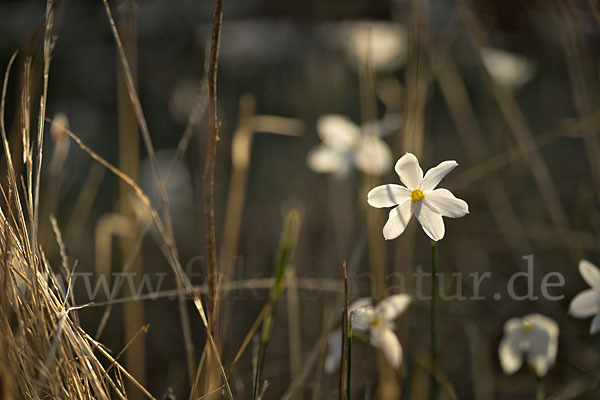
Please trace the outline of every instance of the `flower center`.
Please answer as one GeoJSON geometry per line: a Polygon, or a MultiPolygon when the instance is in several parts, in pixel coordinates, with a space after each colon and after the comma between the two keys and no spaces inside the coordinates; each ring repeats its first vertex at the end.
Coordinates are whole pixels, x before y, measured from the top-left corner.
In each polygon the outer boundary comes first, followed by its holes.
{"type": "Polygon", "coordinates": [[[412,191],[411,196],[411,200],[414,202],[418,202],[422,200],[425,196],[423,192],[419,189],[416,189],[412,191]]]}
{"type": "Polygon", "coordinates": [[[375,328],[376,327],[380,325],[382,321],[382,318],[379,314],[376,319],[372,322],[371,321],[371,326],[375,328]]]}
{"type": "Polygon", "coordinates": [[[535,326],[530,322],[524,322],[523,326],[522,327],[522,331],[526,333],[528,333],[532,332],[535,328],[535,326]]]}

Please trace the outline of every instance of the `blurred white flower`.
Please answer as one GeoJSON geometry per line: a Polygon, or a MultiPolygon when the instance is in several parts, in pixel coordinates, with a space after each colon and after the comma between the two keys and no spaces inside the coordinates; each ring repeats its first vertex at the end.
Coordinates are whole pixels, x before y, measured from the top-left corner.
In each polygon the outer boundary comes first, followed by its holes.
{"type": "MultiPolygon", "coordinates": [[[[324,370],[326,374],[333,374],[339,367],[341,359],[342,336],[340,331],[339,327],[329,335],[328,346],[328,352],[325,359],[324,366],[324,370]]],[[[360,298],[349,305],[349,311],[352,311],[358,308],[372,305],[372,298],[360,298]]]]}
{"type": "Polygon", "coordinates": [[[402,294],[397,294],[384,299],[374,307],[369,305],[358,308],[350,313],[350,317],[352,322],[352,329],[360,331],[368,331],[371,344],[380,349],[390,364],[393,368],[398,368],[402,361],[402,349],[397,337],[393,331],[394,325],[394,321],[407,307],[411,301],[410,296],[402,294]]]}
{"type": "Polygon", "coordinates": [[[394,207],[390,212],[388,220],[383,229],[384,238],[388,240],[396,238],[402,234],[411,218],[414,214],[425,232],[432,240],[437,241],[444,237],[445,229],[442,217],[459,218],[469,213],[467,202],[457,198],[448,189],[435,189],[440,181],[453,169],[458,165],[455,160],[445,161],[431,169],[424,176],[417,159],[412,153],[407,153],[397,161],[395,169],[401,181],[405,186],[395,184],[381,185],[371,190],[368,194],[368,202],[371,206],[379,208],[394,207]]]}
{"type": "Polygon", "coordinates": [[[534,76],[535,70],[535,64],[526,58],[503,50],[486,47],[483,47],[480,51],[483,63],[487,71],[494,80],[503,85],[515,90],[520,88],[534,76]]]}
{"type": "MultiPolygon", "coordinates": [[[[323,173],[332,173],[339,177],[345,177],[351,170],[353,166],[366,173],[373,175],[380,175],[388,171],[391,165],[392,157],[390,148],[379,136],[370,133],[362,134],[361,128],[345,116],[332,114],[320,117],[317,123],[317,131],[323,143],[310,151],[307,157],[307,162],[312,171],[323,173]]],[[[371,125],[368,131],[373,131],[371,125]]]]}
{"type": "Polygon", "coordinates": [[[374,69],[381,72],[392,72],[398,69],[404,62],[406,58],[408,43],[407,41],[408,37],[406,28],[399,24],[386,22],[368,23],[352,23],[342,28],[341,33],[343,37],[345,46],[349,55],[352,59],[353,65],[357,67],[364,64],[369,56],[374,69]]]}
{"type": "Polygon", "coordinates": [[[590,335],[600,331],[600,272],[596,266],[587,260],[581,260],[579,263],[579,271],[584,280],[589,284],[591,288],[581,292],[571,301],[568,313],[577,318],[586,318],[594,315],[590,329],[590,335]]]}
{"type": "Polygon", "coordinates": [[[513,318],[507,321],[504,326],[504,336],[499,346],[499,357],[502,368],[506,374],[512,374],[519,370],[525,357],[530,368],[540,377],[545,376],[548,370],[554,363],[557,356],[559,328],[557,323],[553,320],[540,314],[530,314],[522,318],[513,318]]]}

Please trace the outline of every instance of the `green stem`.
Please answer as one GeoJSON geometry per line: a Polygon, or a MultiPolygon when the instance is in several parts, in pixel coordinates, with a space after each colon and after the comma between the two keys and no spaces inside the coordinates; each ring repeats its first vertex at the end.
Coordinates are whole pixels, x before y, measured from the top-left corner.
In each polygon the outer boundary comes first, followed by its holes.
{"type": "Polygon", "coordinates": [[[346,390],[347,400],[351,400],[351,351],[352,345],[351,347],[352,341],[352,320],[349,314],[348,317],[348,325],[347,348],[347,381],[346,390]]]}
{"type": "Polygon", "coordinates": [[[270,309],[263,322],[262,327],[261,338],[256,370],[253,385],[252,399],[256,399],[259,395],[262,372],[268,344],[270,340],[272,331],[274,325],[276,314],[277,304],[283,290],[284,279],[285,271],[289,264],[296,245],[300,221],[300,217],[297,211],[293,210],[288,213],[279,248],[275,271],[275,279],[270,291],[268,302],[270,309]]]}
{"type": "Polygon", "coordinates": [[[539,377],[536,376],[536,400],[544,400],[545,398],[545,392],[544,387],[543,378],[539,377]]]}
{"type": "Polygon", "coordinates": [[[438,386],[435,377],[434,372],[437,367],[437,287],[437,242],[433,241],[431,243],[431,251],[432,262],[431,271],[432,275],[431,284],[431,299],[430,322],[430,341],[431,363],[432,370],[430,384],[430,400],[436,400],[438,396],[438,386]]]}

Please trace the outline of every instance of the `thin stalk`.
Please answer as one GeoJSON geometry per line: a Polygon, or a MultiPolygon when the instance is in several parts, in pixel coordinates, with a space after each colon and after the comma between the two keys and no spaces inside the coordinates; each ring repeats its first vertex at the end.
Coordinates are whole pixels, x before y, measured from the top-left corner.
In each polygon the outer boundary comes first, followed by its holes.
{"type": "Polygon", "coordinates": [[[35,168],[35,186],[33,187],[34,193],[32,224],[32,248],[35,255],[39,254],[38,244],[39,214],[39,201],[40,183],[42,163],[44,131],[46,110],[46,106],[48,91],[48,81],[51,58],[54,45],[52,37],[52,30],[54,15],[53,3],[47,0],[45,19],[45,30],[43,46],[44,67],[43,72],[43,78],[42,95],[40,99],[40,103],[38,123],[37,150],[36,154],[37,160],[35,168]]]}
{"type": "MultiPolygon", "coordinates": [[[[122,65],[117,64],[118,135],[119,139],[118,146],[119,168],[135,181],[139,182],[140,159],[139,154],[139,135],[135,113],[129,97],[125,74],[122,65]]],[[[137,30],[135,4],[130,0],[122,0],[118,11],[118,30],[121,36],[122,44],[132,75],[133,83],[137,88],[137,30]]],[[[129,223],[128,231],[129,236],[125,236],[120,249],[121,262],[126,263],[134,245],[139,223],[135,219],[134,203],[131,202],[132,190],[125,182],[119,181],[119,192],[118,209],[129,223]]],[[[125,354],[125,363],[129,372],[139,380],[141,384],[146,384],[146,336],[141,336],[125,354]]],[[[145,311],[143,303],[124,304],[123,316],[124,338],[131,338],[145,322],[145,311]]],[[[186,352],[189,379],[193,382],[194,354],[193,346],[188,345],[193,343],[191,333],[184,341],[187,345],[186,352]]],[[[132,265],[133,278],[136,285],[140,285],[142,272],[142,256],[138,255],[132,265]]],[[[139,399],[140,395],[129,388],[128,392],[133,400],[139,399]]],[[[125,296],[130,296],[134,294],[131,288],[125,287],[125,296]]]]}
{"type": "MultiPolygon", "coordinates": [[[[437,367],[437,310],[437,279],[436,275],[437,271],[437,241],[431,241],[431,252],[432,262],[431,271],[432,275],[431,286],[431,299],[430,322],[430,346],[431,362],[432,368],[436,369],[437,367]]],[[[430,400],[436,400],[438,396],[438,388],[436,380],[432,373],[430,381],[430,400]]]]}
{"type": "Polygon", "coordinates": [[[347,348],[346,343],[347,339],[346,334],[347,334],[346,319],[347,314],[344,308],[341,315],[342,321],[340,333],[342,336],[341,348],[340,349],[341,353],[339,373],[338,392],[338,399],[343,400],[344,388],[345,369],[347,365],[346,362],[346,350],[347,348]]]}
{"type": "Polygon", "coordinates": [[[300,222],[300,218],[299,213],[295,210],[288,212],[279,248],[275,272],[275,279],[270,291],[268,303],[270,307],[269,312],[266,316],[262,326],[262,330],[256,371],[254,379],[252,399],[256,400],[260,392],[261,375],[268,344],[270,340],[276,314],[277,304],[283,290],[285,272],[289,264],[296,245],[300,222]]]}
{"type": "Polygon", "coordinates": [[[545,391],[544,387],[543,378],[539,377],[536,376],[536,400],[544,400],[545,398],[545,391]]]}
{"type": "Polygon", "coordinates": [[[349,327],[349,308],[348,289],[347,266],[346,260],[343,264],[344,284],[344,308],[342,316],[342,325],[341,329],[342,339],[342,347],[341,349],[342,353],[340,369],[339,392],[339,399],[343,400],[343,388],[346,386],[346,392],[348,397],[350,394],[350,371],[349,346],[349,337],[350,332],[349,327]],[[344,383],[344,378],[346,378],[346,385],[344,383]]]}
{"type": "Polygon", "coordinates": [[[217,114],[217,81],[218,59],[221,26],[223,17],[222,0],[215,0],[215,8],[210,51],[209,68],[207,77],[209,98],[209,126],[210,132],[206,149],[206,156],[203,177],[203,197],[205,224],[205,244],[207,264],[207,273],[209,285],[209,295],[207,299],[207,313],[210,331],[214,334],[214,321],[216,305],[216,252],[214,218],[214,179],[215,163],[219,126],[217,114]]]}
{"type": "Polygon", "coordinates": [[[351,400],[352,387],[351,384],[351,360],[352,338],[352,321],[349,314],[346,320],[348,320],[347,341],[347,369],[346,390],[347,400],[351,400]]]}

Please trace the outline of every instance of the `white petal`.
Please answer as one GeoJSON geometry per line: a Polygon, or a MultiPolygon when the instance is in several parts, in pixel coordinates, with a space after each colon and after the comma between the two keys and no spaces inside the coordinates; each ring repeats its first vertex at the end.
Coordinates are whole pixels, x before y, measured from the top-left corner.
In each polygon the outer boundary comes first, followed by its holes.
{"type": "Polygon", "coordinates": [[[372,298],[368,297],[364,297],[356,300],[349,305],[349,310],[351,311],[357,309],[361,307],[372,306],[372,298]]]}
{"type": "Polygon", "coordinates": [[[435,209],[437,209],[441,215],[445,217],[458,218],[463,216],[469,213],[468,204],[463,200],[456,198],[448,189],[437,189],[427,193],[426,192],[424,201],[432,203],[435,209]]]}
{"type": "Polygon", "coordinates": [[[404,203],[394,208],[390,211],[388,219],[383,229],[383,235],[386,240],[394,239],[401,235],[404,231],[412,215],[412,206],[413,202],[410,200],[406,200],[404,203]]]}
{"type": "Polygon", "coordinates": [[[428,170],[421,184],[421,190],[425,191],[429,191],[434,189],[447,174],[455,168],[459,164],[453,160],[448,161],[444,161],[439,164],[435,167],[428,170]]]}
{"type": "Polygon", "coordinates": [[[553,339],[557,338],[559,333],[559,327],[557,323],[552,319],[544,315],[537,313],[526,315],[523,319],[524,322],[530,322],[539,329],[547,332],[550,338],[553,339]]]}
{"type": "Polygon", "coordinates": [[[328,352],[325,359],[324,368],[326,374],[331,374],[335,372],[338,368],[341,360],[342,344],[342,336],[339,329],[330,334],[328,342],[328,352]]]}
{"type": "Polygon", "coordinates": [[[500,346],[498,348],[498,356],[500,359],[500,364],[505,374],[511,375],[518,371],[523,363],[523,355],[517,346],[510,340],[505,338],[500,342],[500,346]]]}
{"type": "Polygon", "coordinates": [[[521,328],[523,323],[522,322],[521,318],[511,318],[505,322],[503,330],[504,330],[505,335],[520,329],[521,328]]]}
{"type": "Polygon", "coordinates": [[[586,318],[599,313],[600,311],[600,293],[594,289],[590,289],[583,291],[576,296],[571,302],[569,308],[569,314],[577,318],[586,318]]]}
{"type": "Polygon", "coordinates": [[[390,365],[397,369],[401,365],[402,359],[402,349],[397,337],[392,330],[383,328],[385,329],[372,329],[371,340],[372,345],[382,350],[383,353],[390,365]]]}
{"type": "Polygon", "coordinates": [[[372,322],[376,320],[377,317],[372,307],[368,306],[364,306],[350,312],[351,319],[352,323],[352,329],[362,330],[366,330],[370,329],[372,322]]]}
{"type": "Polygon", "coordinates": [[[598,314],[593,318],[590,329],[590,334],[594,334],[600,331],[600,314],[598,314]]]}
{"type": "Polygon", "coordinates": [[[553,361],[549,357],[544,354],[534,355],[531,354],[527,356],[527,361],[531,368],[533,369],[537,376],[542,377],[546,375],[549,368],[553,365],[553,361]]]}
{"type": "Polygon", "coordinates": [[[346,176],[350,170],[351,164],[351,160],[346,154],[326,145],[322,145],[313,149],[308,153],[307,160],[308,165],[313,171],[321,173],[334,173],[340,176],[346,176]]]}
{"type": "Polygon", "coordinates": [[[595,265],[590,262],[586,260],[581,260],[578,267],[581,275],[586,282],[593,288],[600,288],[600,271],[595,265]]]}
{"type": "Polygon", "coordinates": [[[421,201],[416,204],[414,213],[426,234],[434,241],[439,241],[444,237],[445,231],[442,215],[432,208],[425,202],[421,201]]]}
{"type": "Polygon", "coordinates": [[[528,349],[527,362],[539,377],[545,376],[549,368],[554,364],[556,357],[558,346],[558,342],[557,337],[551,336],[550,332],[540,329],[536,329],[528,335],[530,348],[528,349]]]}
{"type": "Polygon", "coordinates": [[[398,294],[386,298],[381,301],[376,307],[376,313],[382,316],[383,319],[387,321],[391,321],[398,317],[403,311],[407,308],[411,301],[411,296],[403,294],[398,294]]]}
{"type": "Polygon", "coordinates": [[[381,175],[389,171],[392,163],[392,154],[388,145],[381,139],[375,136],[364,136],[355,154],[355,164],[358,169],[370,175],[381,175]]]}
{"type": "Polygon", "coordinates": [[[558,340],[559,328],[557,323],[552,319],[540,314],[535,313],[525,316],[522,320],[524,325],[529,324],[533,325],[534,329],[530,330],[525,329],[522,338],[521,349],[526,349],[527,353],[527,362],[539,377],[546,375],[548,370],[554,363],[556,358],[558,347],[558,340]]]}
{"type": "Polygon", "coordinates": [[[368,204],[374,207],[380,208],[391,207],[401,204],[410,199],[411,191],[401,185],[391,184],[379,186],[371,190],[368,194],[368,204]]]}
{"type": "Polygon", "coordinates": [[[419,188],[423,179],[423,172],[419,165],[418,160],[414,154],[410,153],[406,153],[405,155],[400,158],[397,162],[395,166],[395,170],[399,177],[402,183],[408,188],[412,190],[419,188]]]}
{"type": "Polygon", "coordinates": [[[360,127],[343,115],[332,114],[320,117],[317,122],[317,130],[319,135],[324,143],[338,150],[348,150],[357,144],[360,139],[361,134],[360,127]]]}

